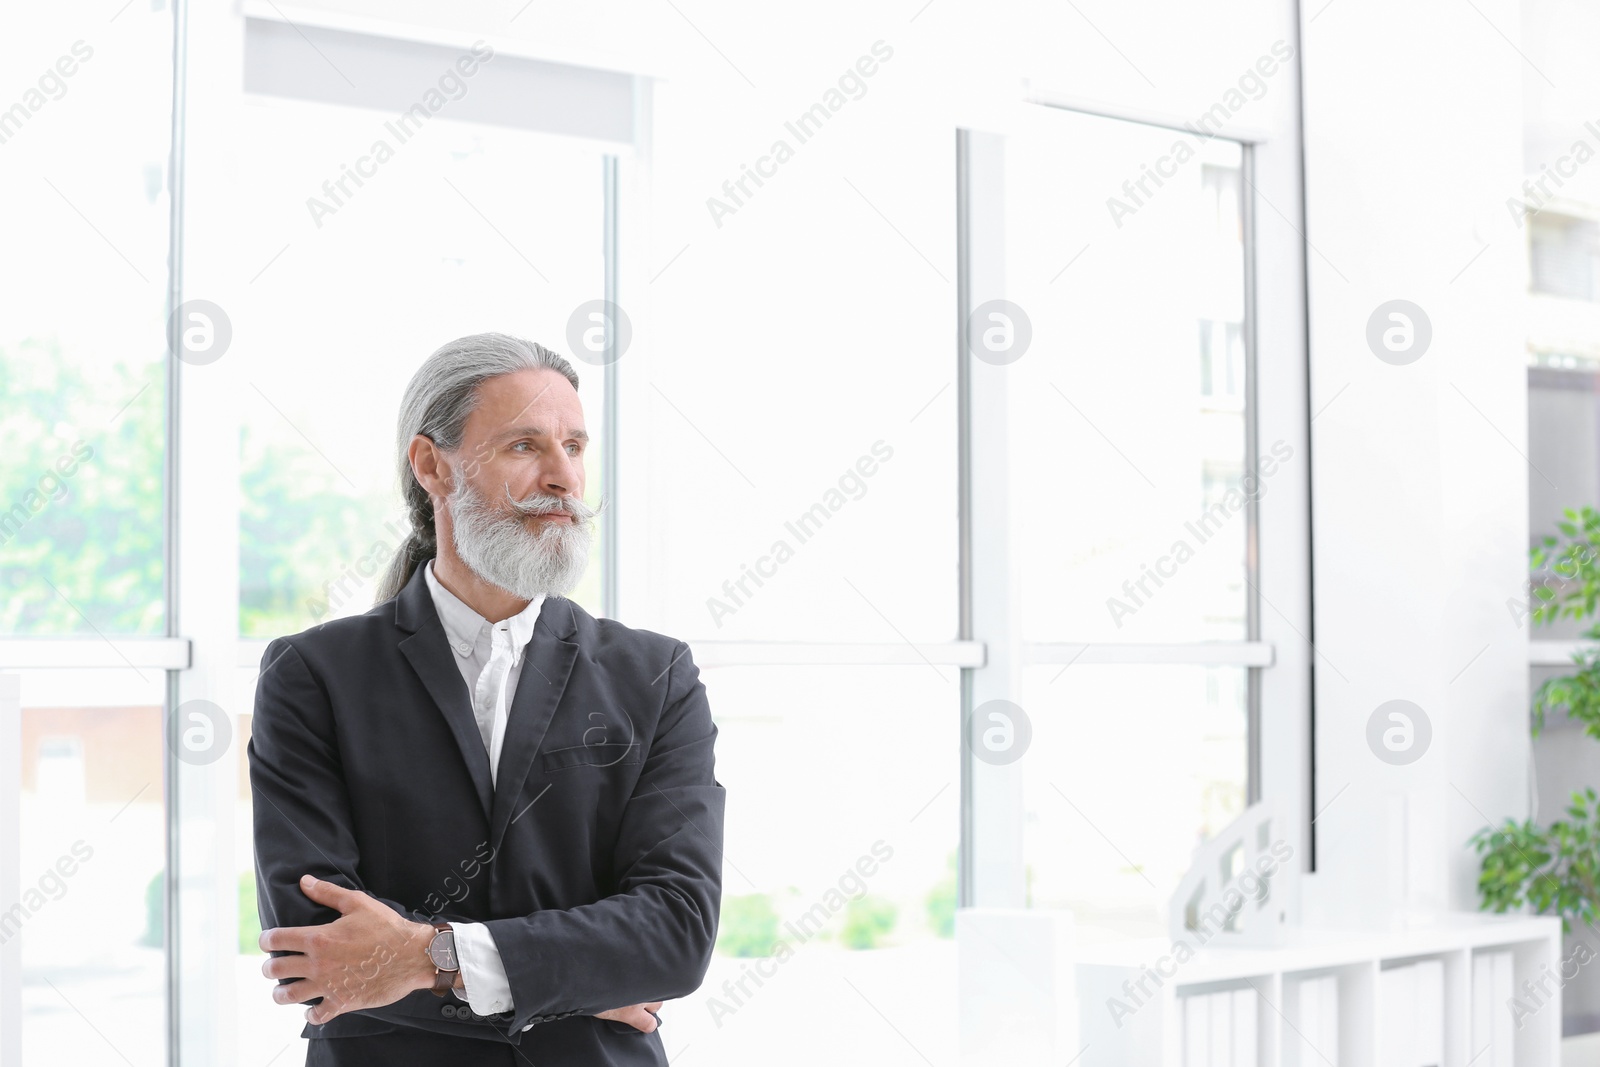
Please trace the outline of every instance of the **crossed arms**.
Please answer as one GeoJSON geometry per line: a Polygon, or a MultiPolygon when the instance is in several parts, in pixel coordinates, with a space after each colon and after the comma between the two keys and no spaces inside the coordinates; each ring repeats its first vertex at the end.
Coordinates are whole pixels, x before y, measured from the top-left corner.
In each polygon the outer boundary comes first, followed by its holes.
{"type": "Polygon", "coordinates": [[[269,977],[300,980],[278,988],[273,996],[282,1003],[322,999],[306,1015],[316,1025],[353,1010],[396,1024],[438,1028],[430,1005],[405,1004],[407,995],[432,983],[433,972],[424,952],[432,918],[485,922],[505,964],[514,1004],[508,1026],[512,1033],[559,1015],[588,1014],[638,1023],[641,1010],[694,991],[703,977],[715,938],[720,895],[723,788],[714,780],[712,750],[716,733],[697,668],[681,642],[666,676],[666,699],[635,788],[623,811],[610,857],[618,888],[614,894],[580,906],[484,920],[449,914],[431,915],[369,892],[358,877],[360,855],[328,691],[292,643],[280,638],[270,642],[263,659],[249,750],[263,947],[276,957],[263,968],[269,977]]]}

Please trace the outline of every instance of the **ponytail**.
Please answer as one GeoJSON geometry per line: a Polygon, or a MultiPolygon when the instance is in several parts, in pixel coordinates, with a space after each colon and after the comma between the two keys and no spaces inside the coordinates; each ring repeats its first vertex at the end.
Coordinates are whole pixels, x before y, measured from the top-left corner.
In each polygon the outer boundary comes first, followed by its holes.
{"type": "Polygon", "coordinates": [[[407,503],[411,531],[394,556],[380,580],[375,601],[381,602],[396,596],[407,584],[418,568],[437,556],[437,534],[431,499],[410,471],[404,494],[407,503]]]}

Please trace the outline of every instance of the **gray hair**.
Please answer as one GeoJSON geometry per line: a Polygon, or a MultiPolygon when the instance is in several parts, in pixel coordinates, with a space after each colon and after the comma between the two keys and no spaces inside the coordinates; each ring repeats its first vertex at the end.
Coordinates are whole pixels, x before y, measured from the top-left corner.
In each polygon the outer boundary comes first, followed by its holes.
{"type": "Polygon", "coordinates": [[[397,428],[397,472],[412,530],[381,578],[375,600],[381,602],[399,594],[419,566],[437,555],[437,534],[430,495],[418,481],[409,461],[409,447],[416,434],[428,436],[440,450],[450,452],[460,448],[466,421],[479,402],[478,387],[492,378],[527,369],[544,369],[558,372],[577,390],[580,380],[568,360],[539,344],[500,333],[481,333],[453,340],[433,352],[412,376],[401,402],[397,428]]]}

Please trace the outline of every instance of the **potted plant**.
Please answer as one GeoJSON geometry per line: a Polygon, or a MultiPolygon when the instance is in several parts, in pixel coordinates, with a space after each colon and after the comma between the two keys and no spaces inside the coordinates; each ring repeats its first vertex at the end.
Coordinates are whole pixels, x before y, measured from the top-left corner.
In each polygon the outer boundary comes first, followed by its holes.
{"type": "MultiPolygon", "coordinates": [[[[1527,905],[1536,913],[1561,915],[1565,932],[1570,933],[1575,922],[1586,926],[1595,922],[1600,906],[1600,807],[1594,787],[1573,793],[1563,816],[1541,827],[1532,820],[1507,819],[1500,827],[1484,827],[1470,840],[1482,860],[1478,885],[1482,909],[1503,912],[1527,905]]],[[[1564,618],[1593,621],[1600,598],[1600,512],[1586,506],[1578,510],[1568,509],[1558,527],[1561,536],[1547,536],[1529,552],[1533,571],[1528,602],[1520,607],[1538,626],[1564,618]]],[[[1575,672],[1543,682],[1534,694],[1530,731],[1537,738],[1550,711],[1563,711],[1591,737],[1600,740],[1600,644],[1590,644],[1573,655],[1575,672]]],[[[1590,642],[1600,642],[1600,624],[1591,623],[1582,633],[1590,642]]]]}

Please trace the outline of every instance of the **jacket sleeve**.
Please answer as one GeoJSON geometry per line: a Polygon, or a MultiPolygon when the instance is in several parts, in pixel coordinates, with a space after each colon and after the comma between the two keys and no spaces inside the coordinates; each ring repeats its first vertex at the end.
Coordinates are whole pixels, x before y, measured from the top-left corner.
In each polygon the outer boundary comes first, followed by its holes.
{"type": "Polygon", "coordinates": [[[512,1030],[559,1014],[593,1014],[612,1008],[685,996],[697,989],[708,968],[717,930],[720,904],[725,792],[714,776],[714,743],[717,732],[699,674],[686,644],[679,642],[667,674],[663,709],[636,787],[623,813],[613,853],[613,870],[618,873],[618,892],[594,903],[486,922],[504,961],[513,996],[512,1030]]]}
{"type": "MultiPolygon", "coordinates": [[[[270,642],[264,655],[256,695],[251,738],[247,749],[252,797],[258,908],[262,928],[314,926],[337,920],[339,912],[310,900],[299,888],[299,878],[307,873],[354,890],[368,892],[358,875],[359,861],[348,792],[344,779],[329,696],[293,645],[281,637],[270,642]]],[[[427,1029],[437,1029],[437,1000],[424,990],[389,1005],[359,1012],[392,1023],[415,1025],[425,1019],[427,1029]]],[[[433,917],[371,893],[405,918],[424,923],[433,917]]],[[[441,918],[461,919],[446,913],[441,918]]]]}

